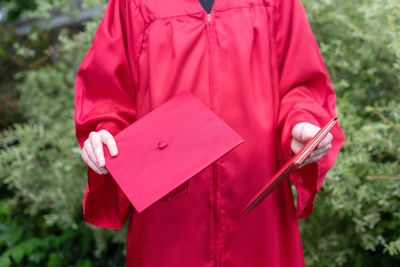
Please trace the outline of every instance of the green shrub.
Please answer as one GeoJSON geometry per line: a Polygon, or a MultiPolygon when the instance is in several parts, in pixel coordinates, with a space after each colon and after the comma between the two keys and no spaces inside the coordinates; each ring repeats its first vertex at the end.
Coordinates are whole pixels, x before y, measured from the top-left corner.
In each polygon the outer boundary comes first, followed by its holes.
{"type": "Polygon", "coordinates": [[[338,97],[338,108],[340,123],[346,135],[346,140],[334,167],[329,172],[322,188],[317,197],[314,211],[311,217],[300,222],[303,242],[307,266],[394,266],[400,259],[400,225],[398,208],[400,203],[400,96],[399,92],[400,70],[400,1],[377,0],[379,1],[305,1],[304,2],[314,32],[318,41],[338,97]]]}
{"type": "Polygon", "coordinates": [[[66,29],[60,32],[58,42],[53,46],[57,52],[49,61],[40,68],[18,72],[14,77],[17,82],[19,110],[23,118],[23,122],[13,124],[10,128],[0,133],[0,266],[106,266],[122,266],[124,261],[123,244],[125,237],[125,231],[109,231],[89,226],[83,221],[81,204],[86,182],[86,167],[80,158],[80,148],[75,138],[74,121],[74,92],[73,88],[76,72],[91,43],[93,35],[99,21],[99,16],[96,21],[87,24],[87,28],[83,33],[73,34],[66,29]]]}
{"type": "Polygon", "coordinates": [[[37,6],[35,2],[37,1],[33,0],[0,0],[0,4],[2,7],[6,7],[8,11],[6,15],[6,19],[7,21],[11,21],[16,19],[20,17],[20,15],[29,10],[34,10],[37,6]]]}

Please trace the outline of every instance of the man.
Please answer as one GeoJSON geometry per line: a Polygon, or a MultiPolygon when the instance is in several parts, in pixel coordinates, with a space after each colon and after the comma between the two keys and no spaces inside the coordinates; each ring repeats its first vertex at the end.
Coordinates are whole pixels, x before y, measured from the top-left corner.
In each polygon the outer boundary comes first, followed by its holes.
{"type": "Polygon", "coordinates": [[[289,180],[284,182],[250,214],[241,213],[241,209],[290,156],[299,151],[306,141],[335,115],[336,96],[329,81],[329,77],[300,0],[215,0],[210,11],[199,0],[110,0],[91,46],[78,71],[75,87],[75,107],[76,135],[82,150],[82,157],[88,166],[88,181],[83,203],[85,221],[97,226],[120,229],[129,216],[127,239],[127,266],[305,266],[297,220],[308,216],[312,213],[314,199],[328,171],[333,165],[344,140],[344,135],[338,123],[304,163],[290,177],[298,192],[297,204],[295,208],[289,180]],[[242,136],[245,142],[222,157],[161,200],[139,213],[133,207],[105,168],[102,143],[106,144],[112,156],[118,153],[113,136],[175,95],[188,89],[229,125],[242,136]]]}

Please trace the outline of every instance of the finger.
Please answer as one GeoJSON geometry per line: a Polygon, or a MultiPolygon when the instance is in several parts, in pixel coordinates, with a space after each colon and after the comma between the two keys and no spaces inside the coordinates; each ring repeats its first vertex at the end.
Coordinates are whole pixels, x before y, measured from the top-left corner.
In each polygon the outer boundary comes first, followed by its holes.
{"type": "Polygon", "coordinates": [[[329,143],[328,145],[319,149],[316,149],[310,153],[309,157],[313,157],[320,154],[325,154],[331,147],[331,146],[329,143]]]}
{"type": "Polygon", "coordinates": [[[303,161],[304,162],[300,164],[297,168],[300,168],[306,165],[316,162],[322,158],[326,153],[321,153],[317,155],[315,155],[310,157],[310,155],[303,161]]]}
{"type": "Polygon", "coordinates": [[[312,124],[306,123],[308,124],[304,124],[301,128],[299,128],[300,133],[298,134],[299,138],[298,140],[305,143],[307,142],[314,137],[314,136],[320,129],[320,128],[312,124]]]}
{"type": "Polygon", "coordinates": [[[110,152],[111,156],[116,156],[118,153],[117,146],[114,137],[108,131],[102,130],[98,133],[101,133],[101,141],[106,144],[107,147],[110,152]]]}
{"type": "Polygon", "coordinates": [[[308,158],[308,159],[313,161],[313,162],[318,160],[324,156],[325,154],[326,156],[326,152],[320,152],[322,153],[310,155],[308,158]]]}
{"type": "Polygon", "coordinates": [[[305,143],[299,141],[299,140],[292,138],[291,143],[291,147],[294,153],[297,154],[302,148],[305,144],[305,143]]]}
{"type": "Polygon", "coordinates": [[[298,169],[301,168],[306,165],[312,162],[309,161],[309,158],[307,158],[297,167],[298,169]]]}
{"type": "Polygon", "coordinates": [[[93,163],[97,165],[97,164],[96,161],[97,163],[96,157],[93,150],[92,146],[89,140],[89,139],[85,141],[84,149],[89,158],[93,163]]]}
{"type": "Polygon", "coordinates": [[[96,165],[101,168],[105,166],[105,161],[104,156],[103,145],[99,134],[95,132],[92,132],[90,138],[90,140],[94,153],[96,157],[96,165]]]}
{"type": "Polygon", "coordinates": [[[103,172],[100,168],[99,169],[96,165],[89,157],[87,154],[86,150],[82,150],[82,158],[87,165],[94,171],[98,174],[103,174],[103,172]]]}
{"type": "Polygon", "coordinates": [[[320,153],[322,154],[318,154],[313,156],[306,159],[309,163],[315,162],[321,159],[326,153],[320,153]]]}
{"type": "Polygon", "coordinates": [[[303,167],[305,165],[304,162],[298,166],[297,169],[299,169],[303,167]]]}
{"type": "Polygon", "coordinates": [[[304,167],[304,166],[310,164],[311,163],[313,163],[307,160],[304,160],[306,161],[302,161],[304,162],[300,164],[297,168],[298,169],[304,167]]]}
{"type": "MultiPolygon", "coordinates": [[[[294,153],[297,154],[302,148],[305,144],[305,143],[299,141],[293,138],[291,142],[291,147],[294,153]]],[[[324,146],[318,147],[312,152],[310,153],[313,154],[319,154],[327,151],[332,147],[331,143],[329,143],[324,146]]]]}
{"type": "MultiPolygon", "coordinates": [[[[85,143],[84,147],[85,151],[88,156],[89,160],[95,165],[97,165],[96,158],[94,154],[93,148],[92,147],[90,141],[86,140],[85,143]]],[[[101,169],[102,174],[107,174],[108,172],[106,168],[100,168],[96,166],[100,171],[101,169]]]]}
{"type": "Polygon", "coordinates": [[[104,167],[100,168],[99,168],[102,172],[102,174],[108,174],[109,173],[107,169],[104,167]]]}
{"type": "Polygon", "coordinates": [[[88,166],[89,166],[99,174],[106,174],[109,172],[104,168],[99,168],[96,163],[95,161],[91,160],[87,153],[87,151],[85,151],[87,159],[86,161],[85,161],[88,166]]]}
{"type": "Polygon", "coordinates": [[[329,132],[319,144],[317,147],[317,148],[321,148],[329,144],[331,144],[331,142],[333,138],[332,134],[330,133],[329,132]]]}
{"type": "Polygon", "coordinates": [[[297,169],[301,168],[306,165],[310,163],[308,162],[305,160],[306,161],[302,161],[304,162],[300,164],[297,168],[297,169]]]}

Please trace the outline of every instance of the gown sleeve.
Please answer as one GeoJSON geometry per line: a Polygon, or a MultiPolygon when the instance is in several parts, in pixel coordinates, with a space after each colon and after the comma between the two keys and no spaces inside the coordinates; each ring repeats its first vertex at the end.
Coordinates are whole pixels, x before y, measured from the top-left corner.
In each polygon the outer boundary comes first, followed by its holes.
{"type": "MultiPolygon", "coordinates": [[[[79,144],[82,148],[91,131],[108,130],[113,136],[136,120],[136,101],[137,67],[136,60],[140,47],[144,24],[140,14],[132,0],[109,0],[103,17],[93,38],[92,43],[78,70],[75,82],[75,133],[79,144]]],[[[86,191],[83,200],[83,212],[85,221],[98,227],[120,229],[125,222],[132,208],[130,203],[110,174],[100,175],[88,167],[86,191]]]]}
{"type": "MultiPolygon", "coordinates": [[[[291,148],[291,133],[294,126],[301,122],[308,122],[320,127],[327,123],[336,113],[336,95],[331,85],[327,70],[312,31],[304,8],[300,0],[277,0],[275,23],[275,37],[277,50],[279,78],[280,103],[278,123],[284,160],[286,161],[294,154],[291,148]]],[[[320,160],[296,170],[291,174],[290,178],[296,188],[297,194],[296,219],[302,219],[308,217],[312,212],[315,196],[321,187],[327,172],[333,165],[344,141],[345,136],[338,122],[330,132],[333,136],[332,147],[320,160]]]]}

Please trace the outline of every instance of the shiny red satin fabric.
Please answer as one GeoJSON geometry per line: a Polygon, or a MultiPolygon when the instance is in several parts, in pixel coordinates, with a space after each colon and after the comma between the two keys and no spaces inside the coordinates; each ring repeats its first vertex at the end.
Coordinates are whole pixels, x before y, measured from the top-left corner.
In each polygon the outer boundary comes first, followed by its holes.
{"type": "Polygon", "coordinates": [[[93,42],[77,73],[75,88],[75,118],[77,139],[81,147],[91,131],[106,129],[114,135],[173,96],[188,89],[244,138],[245,142],[190,179],[189,186],[181,187],[140,213],[136,212],[110,175],[98,175],[88,167],[86,192],[83,201],[84,217],[87,222],[100,227],[121,228],[129,216],[127,240],[127,266],[256,266],[304,266],[302,246],[297,220],[312,214],[314,199],[323,182],[327,172],[333,165],[345,138],[338,122],[331,132],[333,136],[332,147],[322,159],[295,171],[290,177],[298,192],[296,208],[288,179],[283,183],[250,214],[240,213],[245,204],[290,157],[293,153],[290,148],[291,130],[296,123],[309,122],[321,127],[335,115],[336,96],[332,88],[327,71],[300,0],[215,0],[210,15],[206,13],[198,0],[110,0],[103,18],[94,37],[93,42]]]}

